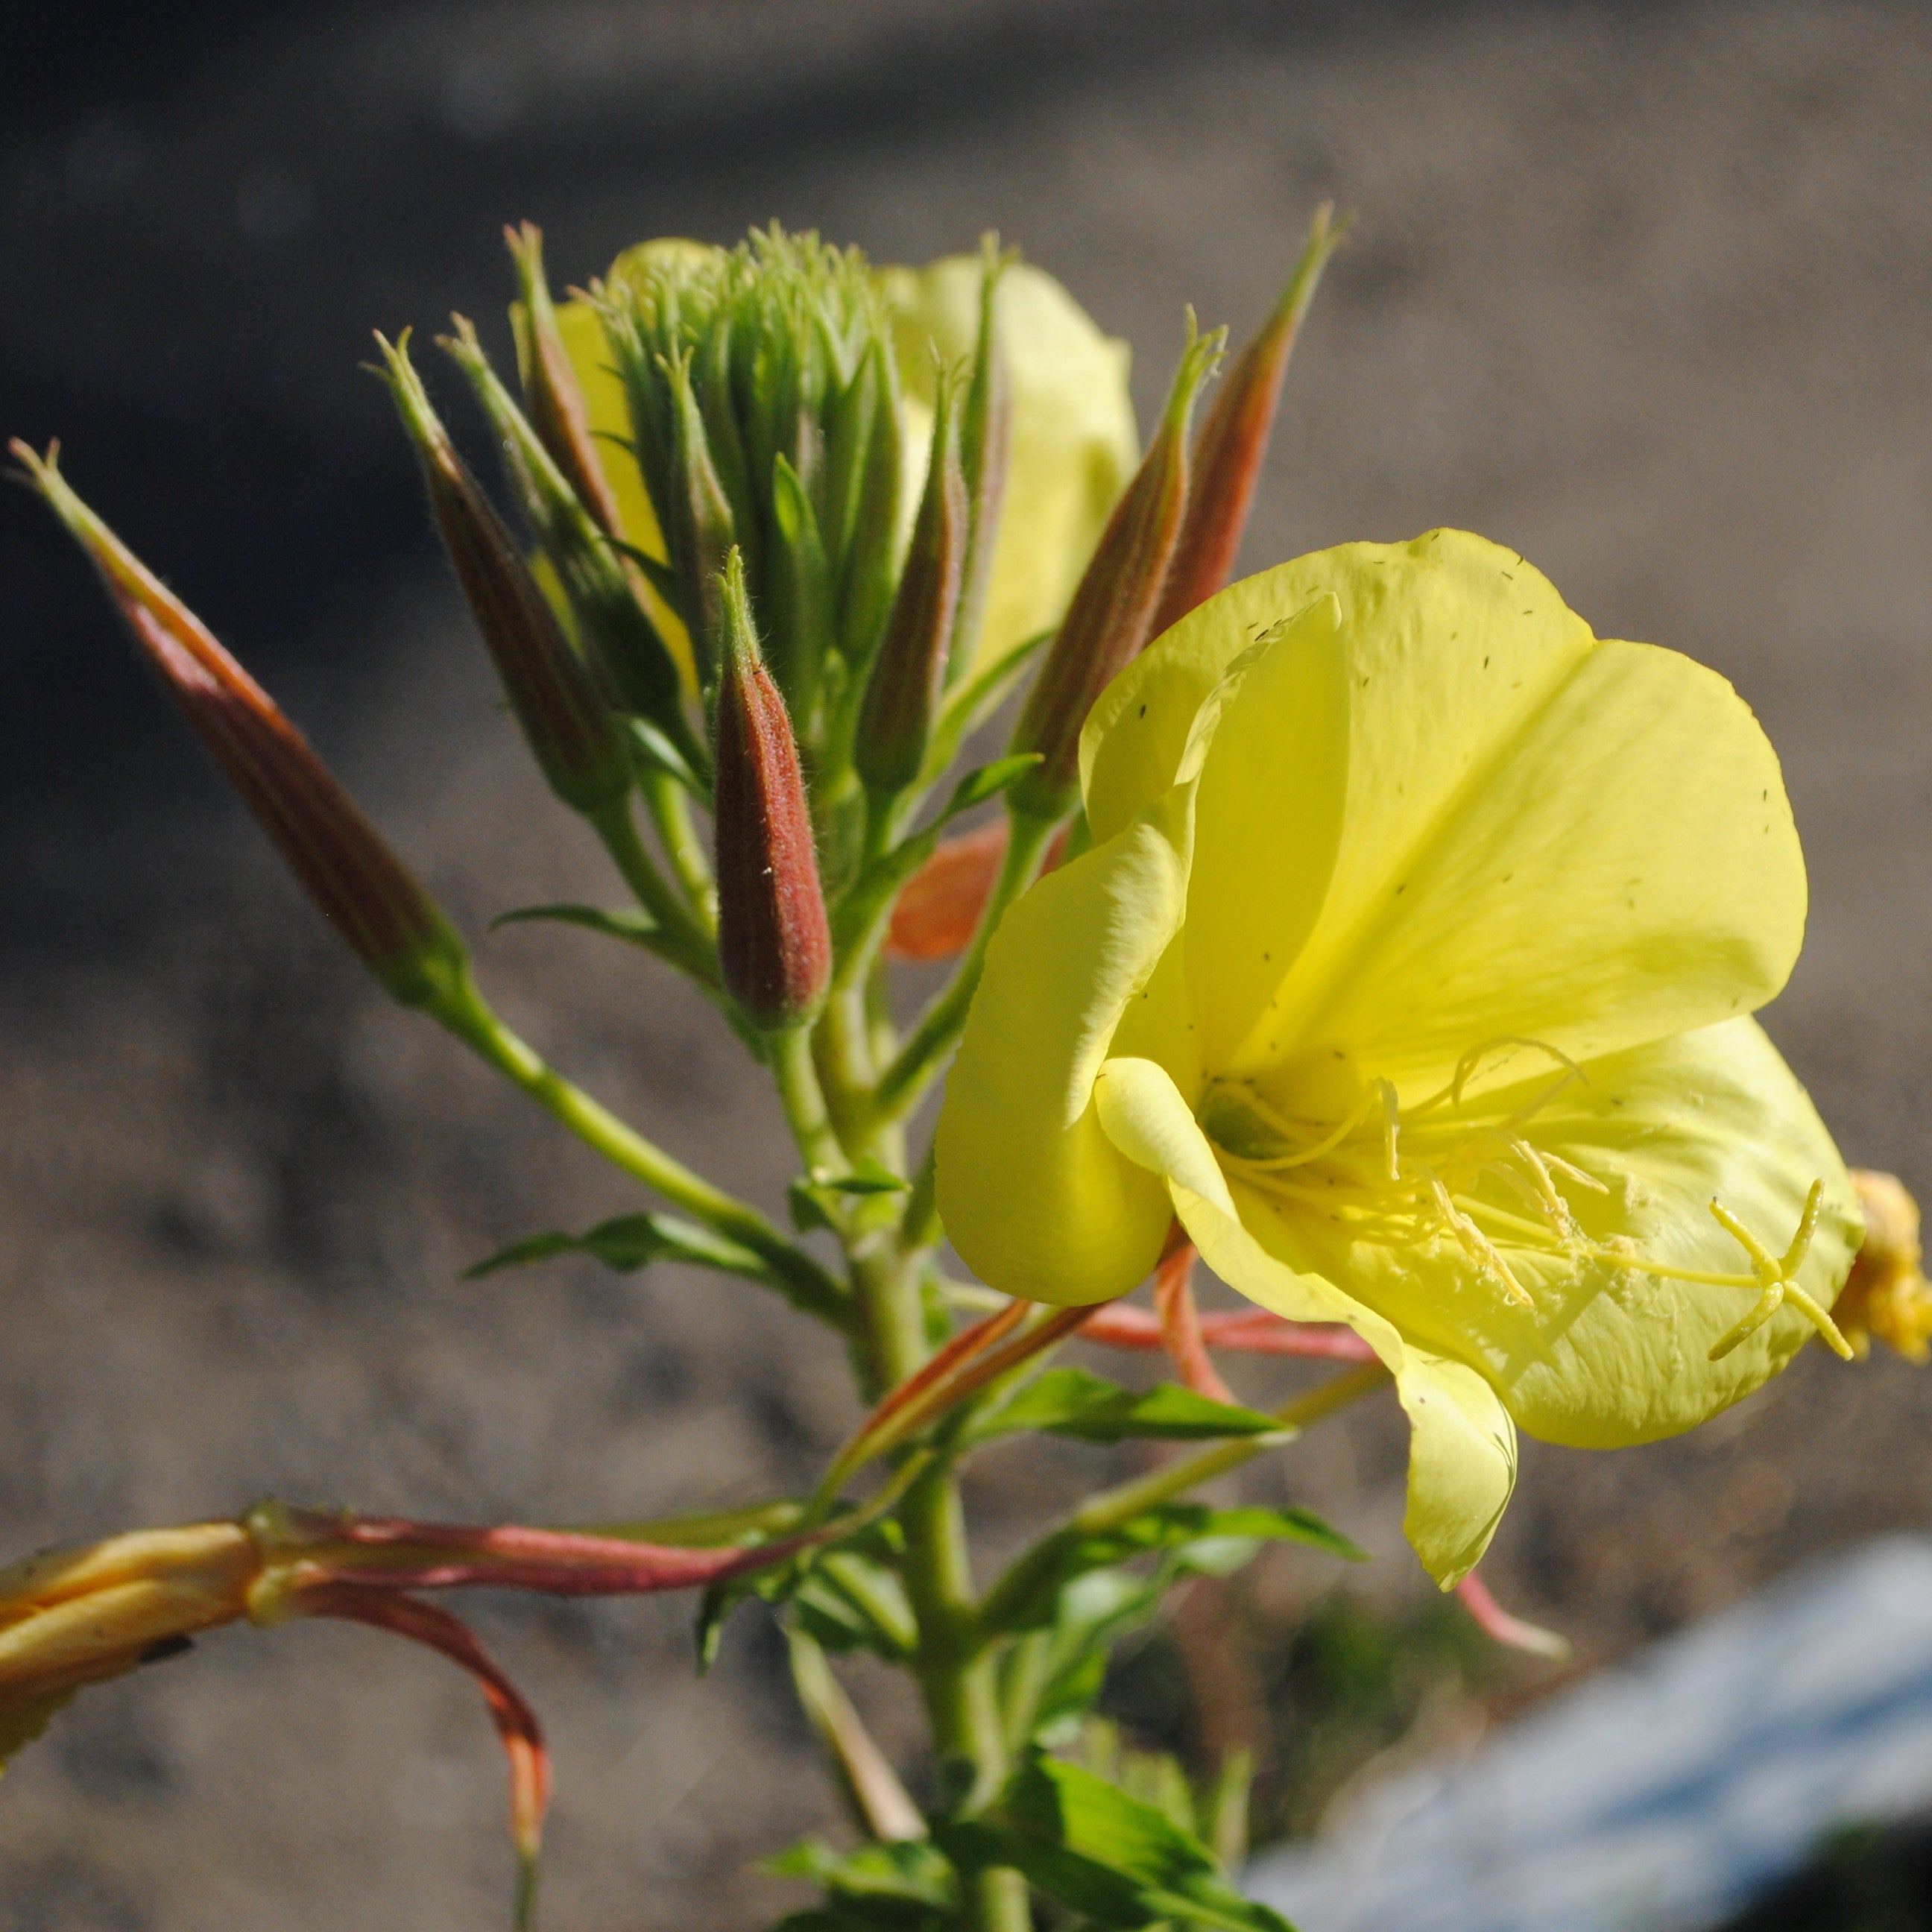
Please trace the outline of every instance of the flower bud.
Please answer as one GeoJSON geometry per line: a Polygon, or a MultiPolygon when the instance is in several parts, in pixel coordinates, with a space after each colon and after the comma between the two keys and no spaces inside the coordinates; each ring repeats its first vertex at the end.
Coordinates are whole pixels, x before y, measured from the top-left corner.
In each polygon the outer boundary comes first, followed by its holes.
{"type": "Polygon", "coordinates": [[[656,722],[684,751],[691,749],[682,704],[682,683],[677,665],[640,599],[628,569],[488,362],[471,324],[460,316],[454,319],[456,334],[440,343],[468,378],[506,454],[507,472],[532,530],[562,584],[608,704],[656,722]]]}
{"type": "Polygon", "coordinates": [[[1331,226],[1332,204],[1324,202],[1316,212],[1305,249],[1269,320],[1232,366],[1196,441],[1186,512],[1150,634],[1159,635],[1229,581],[1264,461],[1282,383],[1301,321],[1311,304],[1324,268],[1342,236],[1331,226]]]}
{"type": "Polygon", "coordinates": [[[1893,1175],[1854,1169],[1850,1174],[1864,1210],[1867,1232],[1846,1283],[1831,1312],[1841,1331],[1859,1357],[1868,1355],[1874,1336],[1917,1365],[1932,1359],[1932,1287],[1923,1274],[1919,1208],[1912,1196],[1893,1175]]]}
{"type": "Polygon", "coordinates": [[[1028,700],[1013,740],[1013,752],[1040,753],[1042,761],[1018,781],[1010,795],[1016,814],[1048,820],[1064,815],[1078,794],[1078,741],[1088,712],[1100,694],[1147,642],[1184,513],[1189,489],[1188,428],[1196,398],[1220,358],[1226,332],[1198,337],[1190,311],[1188,338],[1155,440],[1114,511],[1079,584],[1028,700]]]}
{"type": "Polygon", "coordinates": [[[998,321],[998,290],[1000,278],[1014,256],[999,250],[997,237],[989,234],[982,241],[982,267],[978,333],[960,428],[961,460],[968,509],[968,528],[958,605],[945,672],[949,682],[962,674],[975,658],[985,616],[1012,442],[1010,382],[998,321]]]}
{"type": "Polygon", "coordinates": [[[854,455],[859,481],[842,587],[840,628],[841,648],[850,663],[861,666],[868,660],[889,612],[899,568],[904,434],[898,368],[885,340],[874,339],[854,379],[850,405],[855,415],[866,417],[869,429],[862,452],[854,455]]]}
{"type": "Polygon", "coordinates": [[[832,946],[818,872],[812,825],[791,725],[782,698],[761,661],[747,596],[741,554],[732,550],[720,585],[721,629],[716,748],[716,828],[720,962],[724,984],[753,1025],[770,1031],[810,1019],[823,998],[830,976],[832,946]]]}
{"type": "Polygon", "coordinates": [[[621,518],[615,495],[592,441],[586,404],[560,331],[543,267],[542,231],[527,220],[517,228],[506,227],[505,237],[517,272],[522,302],[512,312],[521,383],[531,426],[578,499],[605,536],[622,535],[621,518]]]}
{"type": "Polygon", "coordinates": [[[378,335],[395,405],[421,460],[433,514],[466,598],[531,750],[556,796],[579,812],[593,814],[625,795],[632,780],[628,752],[615,719],[566,638],[515,542],[451,442],[408,358],[406,333],[397,346],[378,335]]]}
{"type": "Polygon", "coordinates": [[[890,794],[903,789],[916,777],[925,756],[944,682],[959,597],[969,515],[967,488],[962,466],[956,382],[942,376],[937,390],[935,419],[928,475],[909,550],[883,639],[874,658],[854,748],[854,762],[861,778],[874,791],[890,794]]]}
{"type": "Polygon", "coordinates": [[[708,688],[718,669],[720,610],[718,587],[727,555],[736,541],[736,518],[710,454],[710,438],[691,377],[691,356],[687,351],[673,354],[668,368],[674,411],[674,489],[668,506],[667,532],[676,566],[684,586],[684,607],[703,684],[708,688]]]}
{"type": "Polygon", "coordinates": [[[454,929],[286,718],[186,608],[161,584],[69,488],[56,467],[57,445],[42,460],[18,440],[10,446],[34,484],[93,560],[140,645],[177,704],[316,904],[374,976],[403,1004],[437,1008],[467,982],[467,956],[454,929]]]}

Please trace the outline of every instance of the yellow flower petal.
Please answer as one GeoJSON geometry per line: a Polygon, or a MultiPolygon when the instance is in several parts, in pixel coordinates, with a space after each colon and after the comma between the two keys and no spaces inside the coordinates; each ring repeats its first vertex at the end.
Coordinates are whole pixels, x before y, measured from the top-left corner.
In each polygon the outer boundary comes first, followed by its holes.
{"type": "Polygon", "coordinates": [[[986,1281],[1010,1294],[1071,1306],[1125,1293],[1154,1266],[1172,1216],[1163,1188],[1116,1153],[1094,1115],[1094,1077],[1132,1006],[1142,1051],[1160,1050],[1183,1062],[1186,1050],[1180,1001],[1150,986],[1184,910],[1191,799],[1184,788],[1108,841],[1044,878],[1006,914],[994,940],[949,1084],[936,1139],[938,1201],[950,1237],[964,1260],[986,1281]]]}
{"type": "MultiPolygon", "coordinates": [[[[979,656],[982,662],[1058,622],[1110,513],[1135,468],[1138,442],[1129,390],[1127,345],[1103,334],[1058,281],[1031,266],[1018,262],[1005,271],[999,290],[1012,407],[1012,438],[1004,500],[979,656]]],[[[890,311],[907,400],[908,499],[915,501],[925,472],[932,422],[934,348],[948,364],[969,358],[976,341],[982,267],[978,256],[951,256],[920,269],[890,266],[878,271],[878,284],[890,311]]]]}
{"type": "MultiPolygon", "coordinates": [[[[1520,1426],[1533,1436],[1577,1446],[1609,1448],[1690,1429],[1762,1385],[1814,1332],[1788,1305],[1718,1362],[1708,1353],[1758,1300],[1756,1288],[1686,1283],[1541,1244],[1513,1244],[1503,1215],[1533,1223],[1536,1210],[1494,1174],[1469,1190],[1478,1225],[1496,1238],[1529,1304],[1520,1305],[1445,1232],[1422,1244],[1396,1246],[1346,1238],[1350,1229],[1316,1211],[1297,1211],[1244,1185],[1233,1190],[1244,1221],[1284,1263],[1342,1282],[1409,1334],[1480,1365],[1520,1426]]],[[[1863,1234],[1863,1218],[1840,1158],[1803,1090],[1756,1023],[1741,1018],[1587,1064],[1527,1126],[1538,1154],[1570,1162],[1604,1186],[1603,1194],[1557,1173],[1559,1189],[1589,1245],[1626,1240],[1643,1261],[1693,1271],[1750,1277],[1749,1259],[1708,1212],[1718,1198],[1774,1252],[1790,1242],[1814,1180],[1824,1183],[1825,1205],[1797,1282],[1822,1306],[1833,1300],[1863,1234]]],[[[1487,1093],[1472,1115],[1504,1116],[1552,1083],[1553,1067],[1518,1087],[1487,1093]]]]}
{"type": "MultiPolygon", "coordinates": [[[[1263,625],[1304,609],[1325,591],[1338,599],[1348,694],[1345,748],[1331,713],[1256,689],[1228,705],[1218,728],[1234,762],[1222,780],[1210,748],[1202,776],[1202,854],[1216,852],[1228,835],[1208,824],[1217,795],[1232,801],[1221,820],[1282,826],[1343,826],[1318,918],[1292,964],[1280,960],[1280,937],[1300,921],[1311,886],[1306,840],[1283,836],[1276,854],[1202,876],[1188,919],[1214,926],[1215,946],[1190,950],[1197,1007],[1211,1016],[1210,1070],[1238,1074],[1340,1053],[1408,1090],[1439,1083],[1468,1051],[1501,1034],[1528,1034],[1582,1058],[1755,1010],[1783,986],[1802,938],[1803,864],[1774,754],[1748,709],[1722,679],[1676,654],[1647,646],[1596,641],[1540,575],[1513,554],[1464,533],[1439,531],[1404,547],[1351,545],[1283,566],[1212,599],[1162,640],[1106,694],[1089,724],[1084,757],[1096,836],[1172,768],[1210,671],[1232,664],[1263,625]],[[1312,799],[1311,765],[1345,790],[1340,800],[1312,799]]],[[[1286,649],[1328,650],[1309,634],[1286,649]]]]}
{"type": "Polygon", "coordinates": [[[1363,1336],[1390,1372],[1412,1431],[1405,1532],[1428,1570],[1446,1589],[1480,1560],[1514,1488],[1517,1461],[1514,1427],[1493,1389],[1469,1364],[1408,1340],[1394,1324],[1318,1275],[1298,1271],[1266,1250],[1244,1225],[1212,1148],[1167,1071],[1148,1059],[1114,1058],[1105,1063],[1095,1083],[1096,1109],[1106,1135],[1128,1159],[1166,1179],[1174,1209],[1210,1268],[1244,1294],[1293,1321],[1344,1321],[1363,1336]]]}

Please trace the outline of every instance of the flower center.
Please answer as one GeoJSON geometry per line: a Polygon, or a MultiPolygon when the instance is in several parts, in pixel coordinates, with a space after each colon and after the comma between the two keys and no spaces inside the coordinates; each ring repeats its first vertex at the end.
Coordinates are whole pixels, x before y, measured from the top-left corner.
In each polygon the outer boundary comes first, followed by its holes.
{"type": "Polygon", "coordinates": [[[1783,1255],[1774,1254],[1717,1198],[1709,1203],[1712,1215],[1745,1252],[1750,1272],[1730,1274],[1681,1268],[1645,1256],[1628,1237],[1592,1240],[1577,1222],[1564,1189],[1609,1193],[1602,1180],[1534,1141],[1532,1124],[1560,1093],[1586,1077],[1568,1058],[1544,1042],[1511,1036],[1487,1041],[1462,1057],[1450,1082],[1427,1098],[1404,1107],[1391,1081],[1375,1077],[1361,1082],[1352,1104],[1334,1118],[1306,1119],[1272,1103],[1246,1082],[1213,1082],[1203,1097],[1198,1116],[1226,1172],[1295,1214],[1317,1213],[1344,1224],[1355,1239],[1387,1246],[1419,1246],[1444,1238],[1455,1240],[1478,1270],[1521,1306],[1534,1306],[1509,1258],[1528,1252],[1592,1262],[1701,1286],[1756,1290],[1758,1301],[1711,1350],[1713,1361],[1728,1354],[1789,1300],[1839,1354],[1851,1352],[1828,1313],[1796,1282],[1814,1233],[1822,1198],[1822,1181],[1813,1184],[1792,1241],[1783,1255]],[[1496,1071],[1496,1055],[1525,1050],[1546,1056],[1557,1070],[1527,1099],[1513,1084],[1507,1105],[1465,1097],[1485,1065],[1496,1071]]]}

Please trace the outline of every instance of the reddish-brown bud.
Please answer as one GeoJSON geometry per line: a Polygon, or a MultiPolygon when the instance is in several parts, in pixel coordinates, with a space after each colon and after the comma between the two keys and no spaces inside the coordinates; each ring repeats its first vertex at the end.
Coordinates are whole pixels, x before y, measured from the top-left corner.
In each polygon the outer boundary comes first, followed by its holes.
{"type": "Polygon", "coordinates": [[[467,982],[466,957],[461,941],[444,916],[287,718],[184,605],[161,584],[72,490],[56,468],[57,446],[43,460],[18,440],[10,446],[35,485],[91,556],[142,649],[172,696],[314,902],[375,976],[401,1002],[436,1008],[467,982]]]}
{"type": "Polygon", "coordinates": [[[406,332],[396,346],[377,335],[397,410],[420,459],[432,512],[463,591],[530,747],[556,796],[578,811],[593,814],[623,796],[632,782],[629,756],[616,719],[540,590],[519,547],[454,448],[408,356],[406,332]]]}
{"type": "Polygon", "coordinates": [[[544,446],[602,532],[610,538],[623,536],[620,511],[592,439],[587,406],[559,327],[543,266],[542,231],[528,221],[503,232],[518,275],[521,301],[512,313],[521,386],[530,422],[544,446]]]}
{"type": "Polygon", "coordinates": [[[863,783],[878,792],[900,791],[916,777],[924,760],[940,697],[959,596],[970,513],[961,458],[956,382],[943,372],[937,386],[934,430],[928,476],[910,547],[883,640],[873,664],[854,746],[854,764],[863,783]]]}
{"type": "Polygon", "coordinates": [[[1266,454],[1282,383],[1301,322],[1312,302],[1324,266],[1342,237],[1331,226],[1332,204],[1324,202],[1316,212],[1305,249],[1269,320],[1234,362],[1196,440],[1187,511],[1150,634],[1157,636],[1227,584],[1232,574],[1266,454]]]}
{"type": "Polygon", "coordinates": [[[1220,358],[1225,331],[1198,338],[1190,313],[1189,338],[1172,385],[1158,433],[1114,512],[1076,589],[1022,715],[1012,746],[1015,753],[1038,752],[1042,761],[1017,782],[1010,796],[1015,813],[1040,820],[1062,817],[1078,796],[1078,742],[1088,713],[1106,686],[1147,643],[1185,512],[1189,488],[1188,429],[1195,400],[1220,358]]]}
{"type": "Polygon", "coordinates": [[[720,647],[716,718],[715,830],[720,964],[724,984],[752,1024],[768,1031],[809,1020],[824,998],[832,954],[810,815],[794,736],[783,698],[761,660],[746,590],[742,556],[734,548],[719,578],[720,647]]]}

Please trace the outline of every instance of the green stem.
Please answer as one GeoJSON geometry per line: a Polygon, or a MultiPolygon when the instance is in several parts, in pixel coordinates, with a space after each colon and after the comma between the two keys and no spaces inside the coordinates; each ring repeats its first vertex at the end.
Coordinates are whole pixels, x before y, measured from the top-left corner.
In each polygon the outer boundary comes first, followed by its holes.
{"type": "Polygon", "coordinates": [[[682,787],[668,773],[657,769],[644,774],[640,784],[667,856],[694,912],[697,924],[706,937],[715,939],[717,923],[716,892],[710,862],[691,816],[688,799],[682,787]]]}
{"type": "Polygon", "coordinates": [[[1004,861],[970,944],[951,982],[926,1010],[908,1040],[881,1076],[876,1090],[875,1111],[881,1119],[898,1119],[915,1106],[962,1032],[983,968],[988,946],[1007,908],[1033,880],[1040,858],[1058,821],[1015,813],[1010,818],[1010,833],[1004,861]]]}
{"type": "Polygon", "coordinates": [[[625,882],[658,927],[680,964],[706,986],[716,986],[719,978],[714,945],[686,903],[658,872],[639,835],[627,797],[592,815],[591,821],[625,882]]]}
{"type": "Polygon", "coordinates": [[[594,1150],[673,1204],[752,1250],[768,1264],[794,1305],[842,1330],[850,1326],[850,1298],[844,1286],[759,1213],[686,1167],[549,1067],[531,1048],[502,1022],[466,976],[433,1011],[441,1023],[594,1150]]]}
{"type": "Polygon", "coordinates": [[[1232,1440],[1184,1457],[1142,1478],[1095,1495],[1017,1558],[985,1598],[980,1609],[984,1628],[992,1631],[1002,1628],[1009,1614],[1028,1598],[1042,1572],[1052,1568],[1065,1544],[1106,1533],[1254,1459],[1386,1384],[1390,1373],[1381,1364],[1372,1362],[1336,1377],[1273,1412],[1282,1433],[1232,1440]]]}
{"type": "MultiPolygon", "coordinates": [[[[938,1461],[910,1489],[899,1511],[906,1540],[902,1573],[919,1635],[913,1662],[939,1757],[963,1760],[972,1767],[971,1802],[984,1803],[997,1792],[1007,1769],[1007,1750],[992,1654],[982,1642],[959,1490],[950,1467],[938,1461]]],[[[928,1354],[915,1279],[905,1258],[890,1246],[874,1246],[853,1256],[852,1275],[869,1376],[877,1392],[896,1387],[917,1370],[928,1354]]],[[[1030,1932],[1032,1922],[1024,1882],[1017,1873],[993,1870],[975,1877],[968,1886],[966,1922],[974,1932],[1030,1932]]]]}
{"type": "Polygon", "coordinates": [[[832,1123],[813,1057],[811,1027],[800,1024],[766,1035],[766,1042],[781,1102],[795,1140],[812,1179],[834,1178],[848,1172],[849,1165],[832,1123]]]}

